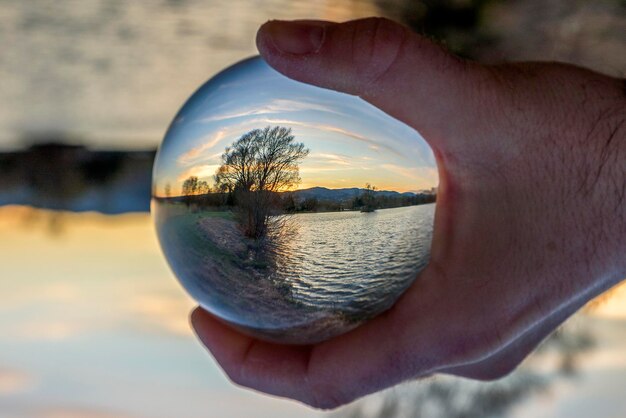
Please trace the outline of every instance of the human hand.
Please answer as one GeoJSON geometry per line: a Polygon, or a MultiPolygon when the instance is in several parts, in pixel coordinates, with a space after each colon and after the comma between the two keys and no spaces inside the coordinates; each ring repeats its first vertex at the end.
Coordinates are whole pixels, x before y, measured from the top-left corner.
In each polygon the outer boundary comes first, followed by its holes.
{"type": "Polygon", "coordinates": [[[357,95],[419,131],[433,149],[439,165],[440,179],[430,264],[391,310],[349,333],[313,346],[286,346],[260,341],[237,332],[199,308],[192,313],[192,323],[199,337],[234,382],[270,394],[295,399],[315,407],[331,408],[406,380],[441,372],[476,379],[495,379],[512,371],[548,334],[585,303],[626,277],[626,99],[625,82],[568,65],[551,63],[524,63],[490,66],[464,61],[399,25],[383,19],[367,19],[338,24],[318,21],[265,23],[258,32],[257,45],[268,64],[292,79],[357,95]]]}

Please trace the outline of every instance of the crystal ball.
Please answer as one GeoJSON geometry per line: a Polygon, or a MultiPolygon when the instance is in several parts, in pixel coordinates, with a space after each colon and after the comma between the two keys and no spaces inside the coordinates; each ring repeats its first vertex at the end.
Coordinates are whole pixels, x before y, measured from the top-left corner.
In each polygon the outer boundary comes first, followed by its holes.
{"type": "Polygon", "coordinates": [[[311,344],[345,333],[390,308],[426,265],[430,251],[438,176],[434,155],[419,133],[359,98],[291,80],[272,69],[261,57],[253,57],[227,68],[199,88],[182,107],[171,124],[160,147],[154,164],[152,212],[161,247],[176,278],[201,307],[239,330],[260,339],[289,344],[311,344]]]}

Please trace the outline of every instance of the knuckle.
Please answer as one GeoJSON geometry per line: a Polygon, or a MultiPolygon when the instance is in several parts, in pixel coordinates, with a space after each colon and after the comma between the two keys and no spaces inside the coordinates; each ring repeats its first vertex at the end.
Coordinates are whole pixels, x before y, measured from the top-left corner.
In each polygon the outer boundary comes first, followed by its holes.
{"type": "Polygon", "coordinates": [[[493,360],[485,360],[475,364],[465,365],[451,369],[453,374],[457,376],[468,378],[479,381],[487,382],[496,381],[506,377],[512,373],[521,364],[521,360],[511,360],[502,361],[502,359],[497,359],[493,360]]]}
{"type": "Polygon", "coordinates": [[[447,341],[443,343],[441,353],[444,363],[456,363],[460,364],[478,361],[488,356],[495,351],[503,344],[499,333],[496,326],[478,329],[467,329],[451,335],[447,341]]]}
{"type": "Polygon", "coordinates": [[[255,373],[251,370],[244,364],[234,365],[228,365],[222,364],[221,367],[223,371],[226,375],[229,380],[234,384],[241,387],[252,387],[256,379],[254,377],[255,373]]]}
{"type": "Polygon", "coordinates": [[[229,380],[234,384],[238,386],[246,386],[244,377],[240,370],[236,371],[231,369],[223,369],[229,380]]]}
{"type": "Polygon", "coordinates": [[[314,408],[324,410],[334,409],[351,401],[339,388],[325,380],[311,379],[309,382],[308,392],[309,396],[307,403],[314,408]]]}
{"type": "Polygon", "coordinates": [[[481,381],[489,382],[498,380],[506,377],[516,370],[523,360],[519,359],[507,359],[497,358],[483,361],[476,367],[470,367],[466,372],[459,374],[459,375],[481,381]]]}
{"type": "Polygon", "coordinates": [[[485,381],[495,381],[503,378],[507,376],[513,372],[520,364],[519,360],[514,362],[509,362],[501,365],[490,367],[478,377],[478,380],[485,381]]]}
{"type": "Polygon", "coordinates": [[[409,30],[403,26],[387,19],[386,18],[369,18],[356,21],[352,28],[352,59],[353,65],[361,74],[366,79],[375,79],[380,77],[393,67],[399,56],[404,44],[409,36],[409,30]]]}

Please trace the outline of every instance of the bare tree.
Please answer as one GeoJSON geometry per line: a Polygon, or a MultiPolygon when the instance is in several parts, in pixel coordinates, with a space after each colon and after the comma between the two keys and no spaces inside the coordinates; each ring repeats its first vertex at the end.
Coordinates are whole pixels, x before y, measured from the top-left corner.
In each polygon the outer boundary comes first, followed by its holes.
{"type": "Polygon", "coordinates": [[[211,191],[211,189],[209,185],[206,181],[200,181],[198,182],[197,191],[196,195],[205,195],[210,193],[211,191]]]}
{"type": "Polygon", "coordinates": [[[209,184],[205,181],[199,180],[197,176],[191,176],[183,182],[182,189],[182,195],[184,196],[184,200],[187,206],[190,206],[191,203],[199,203],[200,197],[208,194],[211,190],[209,184]]]}
{"type": "Polygon", "coordinates": [[[196,194],[198,187],[198,177],[194,176],[190,176],[190,177],[186,179],[183,183],[182,188],[182,194],[185,196],[190,196],[196,194]]]}
{"type": "Polygon", "coordinates": [[[370,184],[371,183],[366,183],[366,186],[362,193],[361,198],[363,203],[363,207],[361,209],[362,212],[372,212],[376,210],[377,204],[375,194],[377,187],[370,184]]]}
{"type": "Polygon", "coordinates": [[[228,190],[234,193],[236,205],[241,210],[242,222],[245,234],[256,239],[265,235],[269,218],[280,205],[277,192],[288,190],[294,187],[300,182],[299,169],[300,162],[308,155],[309,151],[302,143],[295,142],[295,138],[291,133],[291,129],[278,126],[273,127],[269,126],[263,129],[255,129],[243,135],[222,153],[222,163],[215,176],[216,187],[221,190],[228,190]]]}

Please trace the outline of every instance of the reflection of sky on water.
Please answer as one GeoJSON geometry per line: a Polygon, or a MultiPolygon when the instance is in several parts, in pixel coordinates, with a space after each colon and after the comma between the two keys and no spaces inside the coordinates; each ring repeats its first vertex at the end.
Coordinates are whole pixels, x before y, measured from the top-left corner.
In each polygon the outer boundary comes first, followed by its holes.
{"type": "Polygon", "coordinates": [[[267,66],[259,57],[240,63],[217,76],[194,95],[176,117],[160,150],[155,169],[157,193],[162,195],[166,184],[170,184],[174,194],[178,194],[183,181],[190,176],[197,176],[212,183],[212,177],[221,163],[220,157],[225,148],[246,132],[255,129],[278,125],[289,127],[298,142],[303,142],[311,151],[300,167],[302,182],[300,188],[319,186],[332,188],[363,187],[366,182],[372,182],[381,189],[401,191],[428,189],[437,185],[437,173],[432,152],[417,132],[356,97],[314,87],[288,79],[267,66]]]}
{"type": "MultiPolygon", "coordinates": [[[[155,239],[150,219],[145,215],[102,216],[93,214],[67,215],[61,235],[50,235],[41,224],[26,223],[31,212],[23,208],[7,207],[0,210],[0,252],[2,259],[0,282],[0,411],[10,417],[176,417],[185,418],[270,416],[275,417],[304,417],[327,416],[290,402],[279,400],[239,389],[229,383],[192,335],[187,324],[187,314],[193,304],[168,271],[155,239]]],[[[626,301],[622,287],[594,316],[579,316],[569,327],[591,329],[597,346],[582,356],[573,378],[556,378],[545,391],[539,391],[513,406],[511,417],[622,417],[626,411],[623,389],[626,385],[626,301]]],[[[555,373],[558,357],[548,352],[526,364],[548,378],[555,373]]]]}

